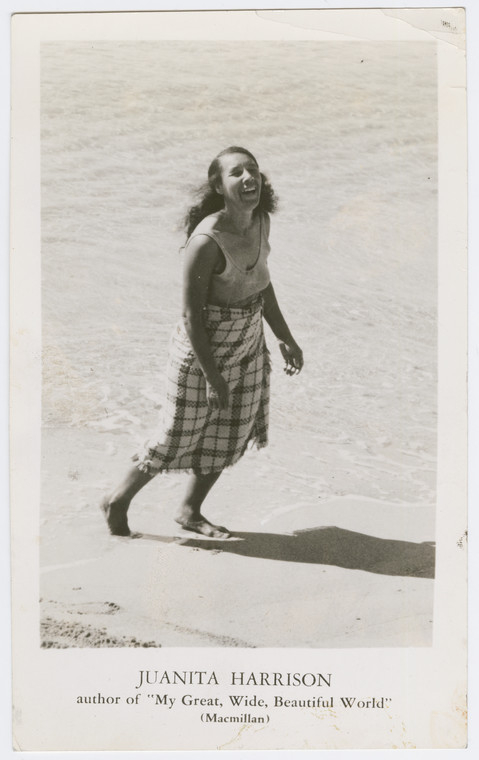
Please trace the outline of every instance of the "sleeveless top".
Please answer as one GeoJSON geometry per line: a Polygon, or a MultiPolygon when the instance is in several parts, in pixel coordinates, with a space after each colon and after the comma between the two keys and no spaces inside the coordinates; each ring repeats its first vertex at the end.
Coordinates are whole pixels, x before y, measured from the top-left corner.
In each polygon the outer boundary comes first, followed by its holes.
{"type": "Polygon", "coordinates": [[[220,230],[219,211],[204,218],[197,226],[187,241],[198,235],[206,235],[215,241],[224,255],[225,267],[220,274],[212,273],[208,297],[209,302],[224,306],[232,306],[244,304],[268,286],[270,282],[270,276],[267,264],[267,258],[270,252],[270,247],[266,231],[266,221],[264,213],[260,215],[260,240],[256,260],[250,267],[245,267],[240,258],[232,255],[227,248],[233,234],[220,230]]]}

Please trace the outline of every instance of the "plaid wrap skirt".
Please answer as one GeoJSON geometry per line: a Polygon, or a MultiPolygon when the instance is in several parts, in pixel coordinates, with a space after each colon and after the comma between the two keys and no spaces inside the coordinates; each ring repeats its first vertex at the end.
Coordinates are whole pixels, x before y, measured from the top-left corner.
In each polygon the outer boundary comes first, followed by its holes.
{"type": "Polygon", "coordinates": [[[209,409],[206,395],[206,382],[188,337],[182,320],[176,325],[170,340],[166,377],[166,400],[163,408],[160,427],[155,437],[148,440],[133,459],[140,470],[152,475],[165,471],[207,473],[218,472],[238,461],[250,443],[260,449],[267,444],[268,424],[270,359],[263,332],[263,301],[260,295],[244,307],[222,307],[208,304],[204,310],[205,326],[217,367],[229,386],[230,401],[228,410],[209,409]]]}

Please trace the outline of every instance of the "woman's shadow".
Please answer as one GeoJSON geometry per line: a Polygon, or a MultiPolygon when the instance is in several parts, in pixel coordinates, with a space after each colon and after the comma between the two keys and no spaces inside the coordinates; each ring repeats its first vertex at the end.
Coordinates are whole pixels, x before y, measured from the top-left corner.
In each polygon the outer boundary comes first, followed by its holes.
{"type": "Polygon", "coordinates": [[[407,541],[380,538],[332,526],[326,526],[296,531],[292,534],[286,534],[251,532],[235,532],[232,539],[221,541],[186,536],[185,538],[140,534],[140,538],[169,543],[174,542],[182,546],[195,548],[216,553],[227,552],[243,556],[288,562],[308,563],[334,566],[385,575],[425,578],[433,578],[435,567],[435,544],[431,542],[416,543],[407,541]]]}

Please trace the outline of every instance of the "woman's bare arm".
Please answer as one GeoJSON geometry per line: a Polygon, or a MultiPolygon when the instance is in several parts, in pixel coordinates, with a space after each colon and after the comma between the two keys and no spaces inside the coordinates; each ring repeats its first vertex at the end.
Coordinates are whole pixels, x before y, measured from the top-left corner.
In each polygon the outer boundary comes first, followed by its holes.
{"type": "Polygon", "coordinates": [[[217,244],[211,238],[202,235],[194,238],[186,247],[183,286],[183,316],[185,328],[196,356],[207,382],[208,388],[208,401],[210,406],[222,409],[227,408],[229,399],[229,390],[226,382],[217,368],[205,328],[203,320],[203,309],[207,302],[207,298],[211,277],[218,262],[219,254],[217,244]]]}
{"type": "Polygon", "coordinates": [[[300,372],[303,366],[303,356],[302,351],[294,339],[278,304],[272,283],[271,283],[263,290],[264,310],[264,318],[271,328],[279,342],[279,346],[285,362],[285,370],[287,374],[296,374],[300,372]]]}

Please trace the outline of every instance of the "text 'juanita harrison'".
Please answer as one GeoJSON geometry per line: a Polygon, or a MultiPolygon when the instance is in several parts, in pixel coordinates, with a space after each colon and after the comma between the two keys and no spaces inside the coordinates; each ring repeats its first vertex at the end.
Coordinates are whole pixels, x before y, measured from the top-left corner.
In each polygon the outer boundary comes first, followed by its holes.
{"type": "MultiPolygon", "coordinates": [[[[327,674],[308,672],[303,673],[261,672],[232,671],[228,676],[227,684],[232,686],[265,687],[331,687],[332,681],[332,674],[327,674]]],[[[221,679],[217,677],[215,671],[172,671],[140,670],[136,690],[146,685],[220,685],[221,679]]]]}

